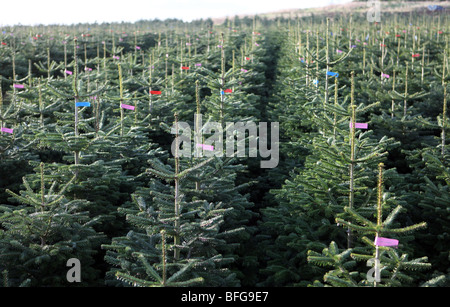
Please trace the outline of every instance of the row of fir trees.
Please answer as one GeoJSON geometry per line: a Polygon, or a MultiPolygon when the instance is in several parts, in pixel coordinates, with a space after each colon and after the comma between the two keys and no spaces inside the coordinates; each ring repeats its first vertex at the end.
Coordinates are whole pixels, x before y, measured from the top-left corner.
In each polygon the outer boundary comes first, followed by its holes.
{"type": "MultiPolygon", "coordinates": [[[[210,20],[187,23],[175,20],[115,24],[31,27],[2,27],[0,53],[0,267],[3,286],[212,286],[440,286],[449,284],[449,226],[450,184],[447,106],[449,72],[448,15],[390,15],[385,12],[380,23],[369,23],[362,14],[344,15],[331,18],[306,17],[266,19],[235,18],[215,27],[210,20]],[[279,122],[279,161],[276,168],[260,168],[261,156],[248,153],[244,157],[209,151],[197,145],[218,136],[212,121],[224,127],[228,123],[279,122]],[[81,283],[68,282],[68,260],[75,258],[81,263],[81,283]],[[375,244],[379,237],[399,240],[395,247],[375,244]],[[198,127],[202,134],[200,140],[191,127],[198,127]]],[[[216,146],[226,138],[225,133],[212,144],[216,146]]]]}

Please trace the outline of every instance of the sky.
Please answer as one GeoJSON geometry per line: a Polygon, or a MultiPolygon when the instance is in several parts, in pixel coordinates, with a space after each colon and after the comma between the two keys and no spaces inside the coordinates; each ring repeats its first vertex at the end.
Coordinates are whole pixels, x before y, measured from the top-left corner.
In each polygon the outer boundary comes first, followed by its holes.
{"type": "Polygon", "coordinates": [[[139,20],[176,18],[186,21],[228,16],[232,17],[239,14],[246,14],[263,13],[287,9],[318,7],[333,4],[351,2],[351,0],[258,0],[137,0],[71,0],[67,1],[57,0],[22,0],[18,1],[2,1],[0,8],[0,26],[52,24],[63,24],[67,25],[81,23],[128,22],[134,22],[139,20]]]}

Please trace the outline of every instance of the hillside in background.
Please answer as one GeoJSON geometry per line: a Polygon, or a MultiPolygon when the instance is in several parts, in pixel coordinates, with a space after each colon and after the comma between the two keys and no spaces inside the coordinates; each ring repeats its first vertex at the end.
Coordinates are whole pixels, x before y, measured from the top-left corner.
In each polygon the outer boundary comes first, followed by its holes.
{"type": "MultiPolygon", "coordinates": [[[[268,19],[296,17],[321,16],[333,16],[337,14],[344,14],[357,13],[366,14],[369,7],[367,1],[354,1],[354,2],[343,4],[335,4],[317,8],[295,9],[288,9],[261,14],[257,14],[259,17],[268,19]]],[[[405,13],[414,12],[430,14],[435,14],[427,8],[430,5],[437,5],[442,7],[447,10],[450,8],[450,1],[381,1],[381,13],[405,13]]],[[[225,16],[218,18],[212,18],[214,24],[221,24],[228,18],[233,18],[236,16],[225,16]]],[[[247,14],[238,15],[239,18],[252,17],[255,15],[247,14]]]]}

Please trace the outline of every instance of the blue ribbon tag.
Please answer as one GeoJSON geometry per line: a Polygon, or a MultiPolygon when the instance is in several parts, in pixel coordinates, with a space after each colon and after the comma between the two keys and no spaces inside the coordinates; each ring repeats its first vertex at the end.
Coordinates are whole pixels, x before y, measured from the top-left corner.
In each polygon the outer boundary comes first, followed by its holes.
{"type": "Polygon", "coordinates": [[[90,102],[77,102],[76,105],[76,107],[90,107],[90,102]]]}
{"type": "Polygon", "coordinates": [[[327,75],[331,76],[335,76],[336,78],[340,75],[338,73],[334,72],[327,71],[327,75]]]}

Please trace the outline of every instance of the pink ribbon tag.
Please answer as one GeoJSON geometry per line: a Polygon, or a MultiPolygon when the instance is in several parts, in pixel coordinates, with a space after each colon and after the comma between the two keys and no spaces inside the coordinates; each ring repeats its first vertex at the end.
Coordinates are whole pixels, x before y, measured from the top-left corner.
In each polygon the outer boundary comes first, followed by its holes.
{"type": "Polygon", "coordinates": [[[197,147],[201,147],[203,150],[212,151],[214,150],[214,147],[211,145],[197,144],[197,147]]]}
{"type": "Polygon", "coordinates": [[[13,133],[13,129],[10,129],[2,127],[1,130],[3,132],[9,133],[12,134],[13,133]]]}
{"type": "Polygon", "coordinates": [[[14,88],[23,89],[24,87],[24,85],[18,84],[14,84],[13,86],[14,88]]]}
{"type": "Polygon", "coordinates": [[[121,108],[125,109],[134,110],[135,110],[135,107],[133,106],[128,105],[124,104],[121,104],[121,108]]]}
{"type": "MultiPolygon", "coordinates": [[[[354,128],[364,129],[368,129],[368,124],[366,123],[355,123],[354,128]]],[[[352,127],[352,123],[350,121],[349,125],[350,129],[352,127]]]]}
{"type": "Polygon", "coordinates": [[[374,244],[378,246],[390,246],[397,247],[399,243],[399,241],[395,239],[386,238],[382,237],[375,237],[375,239],[374,244]]]}

